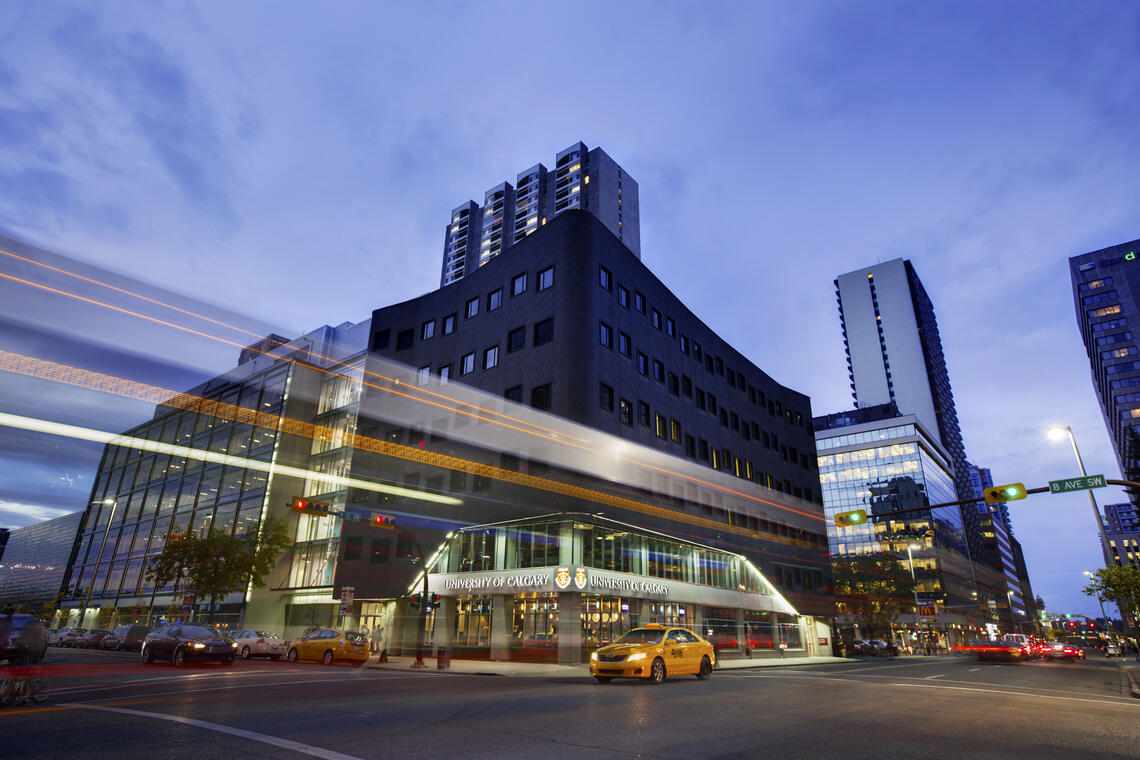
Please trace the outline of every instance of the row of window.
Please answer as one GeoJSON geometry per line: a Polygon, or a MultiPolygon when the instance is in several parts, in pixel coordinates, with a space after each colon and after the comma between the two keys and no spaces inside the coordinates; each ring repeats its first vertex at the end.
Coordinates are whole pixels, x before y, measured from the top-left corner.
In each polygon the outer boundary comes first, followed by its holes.
{"type": "MultiPolygon", "coordinates": [[[[768,409],[770,415],[784,418],[790,425],[805,426],[806,421],[802,413],[783,409],[781,402],[766,398],[764,392],[748,384],[744,374],[726,366],[722,358],[704,350],[698,341],[692,340],[683,332],[678,331],[675,320],[669,316],[665,316],[656,308],[648,306],[645,295],[636,290],[632,292],[622,284],[616,283],[618,303],[623,307],[648,317],[654,328],[670,337],[678,340],[681,353],[694,359],[698,364],[702,364],[710,375],[722,376],[731,388],[747,393],[750,403],[768,409]]],[[[599,265],[599,285],[604,291],[613,292],[615,285],[612,273],[606,267],[599,265]]],[[[614,346],[614,329],[602,322],[600,327],[603,344],[610,348],[614,346]],[[605,337],[609,332],[608,343],[605,337]]],[[[617,331],[618,350],[628,357],[630,338],[623,332],[617,331]]]]}
{"type": "MultiPolygon", "coordinates": [[[[419,340],[423,341],[430,340],[438,334],[447,335],[456,332],[459,320],[459,313],[452,313],[440,319],[433,318],[422,323],[419,329],[419,340]]],[[[496,310],[503,305],[504,289],[500,287],[489,292],[484,299],[478,296],[470,299],[465,304],[463,314],[467,320],[477,317],[480,312],[481,305],[485,303],[485,311],[490,312],[496,310]]],[[[528,272],[522,272],[511,278],[508,292],[511,298],[526,294],[528,287],[528,272]]],[[[536,290],[541,292],[554,286],[554,265],[538,271],[536,275],[536,290]]],[[[416,334],[414,330],[408,329],[397,332],[395,350],[404,351],[412,348],[416,334]]],[[[389,349],[391,338],[391,329],[384,329],[376,332],[373,337],[372,351],[382,351],[389,349]]]]}
{"type": "MultiPolygon", "coordinates": [[[[532,325],[532,346],[537,347],[553,341],[553,318],[548,318],[532,325]]],[[[526,347],[527,325],[523,325],[508,331],[506,338],[506,353],[511,354],[526,347]]],[[[500,343],[484,348],[481,355],[481,366],[484,371],[498,366],[500,359],[500,343]]],[[[458,363],[458,376],[464,376],[475,371],[477,364],[477,352],[473,351],[461,356],[458,363]]],[[[434,370],[444,384],[452,377],[452,362],[446,362],[434,370]]],[[[425,385],[432,371],[431,365],[426,365],[418,369],[419,385],[425,385]]]]}

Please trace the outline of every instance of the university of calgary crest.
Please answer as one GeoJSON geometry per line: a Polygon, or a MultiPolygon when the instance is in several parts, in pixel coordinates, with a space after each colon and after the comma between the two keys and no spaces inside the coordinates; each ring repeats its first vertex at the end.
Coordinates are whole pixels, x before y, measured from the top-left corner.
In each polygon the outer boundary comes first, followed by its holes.
{"type": "Polygon", "coordinates": [[[576,586],[579,590],[583,590],[586,586],[587,580],[587,571],[583,568],[576,568],[574,580],[576,586]]]}
{"type": "Polygon", "coordinates": [[[556,584],[559,589],[566,589],[570,582],[570,570],[566,567],[560,567],[557,571],[555,579],[556,584]]]}

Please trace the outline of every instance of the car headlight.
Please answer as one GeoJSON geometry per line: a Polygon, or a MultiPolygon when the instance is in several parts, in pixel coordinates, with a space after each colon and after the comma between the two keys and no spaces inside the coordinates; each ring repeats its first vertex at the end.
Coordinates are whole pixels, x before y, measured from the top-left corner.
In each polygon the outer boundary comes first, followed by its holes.
{"type": "Polygon", "coordinates": [[[236,649],[238,645],[237,642],[233,641],[230,641],[230,645],[231,647],[236,649]]]}
{"type": "Polygon", "coordinates": [[[204,649],[206,645],[202,643],[198,642],[195,642],[190,644],[191,647],[195,649],[204,649]]]}
{"type": "Polygon", "coordinates": [[[628,656],[628,661],[635,661],[645,659],[648,655],[645,653],[636,653],[628,656]]]}
{"type": "Polygon", "coordinates": [[[592,652],[590,657],[591,661],[597,661],[598,657],[598,653],[595,651],[596,652],[592,652]]]}

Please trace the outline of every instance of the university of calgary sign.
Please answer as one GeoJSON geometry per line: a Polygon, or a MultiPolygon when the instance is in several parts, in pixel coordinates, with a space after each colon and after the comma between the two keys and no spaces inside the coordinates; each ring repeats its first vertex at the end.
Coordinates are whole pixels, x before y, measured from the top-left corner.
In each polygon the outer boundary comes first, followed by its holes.
{"type": "Polygon", "coordinates": [[[638,597],[656,597],[661,598],[671,596],[671,586],[667,583],[632,575],[588,570],[586,567],[563,567],[535,569],[523,572],[501,571],[483,573],[439,574],[430,585],[443,593],[502,593],[556,591],[576,591],[626,595],[638,597]]]}

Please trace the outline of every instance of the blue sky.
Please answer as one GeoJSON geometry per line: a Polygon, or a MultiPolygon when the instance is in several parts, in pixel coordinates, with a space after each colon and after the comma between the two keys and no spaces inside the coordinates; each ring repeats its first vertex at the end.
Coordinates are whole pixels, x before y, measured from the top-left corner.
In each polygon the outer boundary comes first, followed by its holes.
{"type": "MultiPolygon", "coordinates": [[[[106,2],[0,4],[0,233],[246,314],[287,333],[366,317],[373,308],[432,290],[438,282],[444,226],[450,209],[580,139],[611,154],[640,184],[643,259],[702,319],[777,380],[810,395],[817,415],[851,407],[832,280],[843,272],[899,256],[911,259],[935,304],[969,457],[1002,482],[1020,480],[1032,487],[1076,472],[1072,452],[1042,436],[1049,424],[1072,424],[1091,472],[1117,473],[1075,324],[1066,260],[1072,255],[1140,237],[1137,167],[1140,162],[1140,6],[1132,2],[574,3],[563,12],[541,4],[501,3],[106,2]]],[[[1085,495],[1032,497],[1011,510],[1035,588],[1053,609],[1096,611],[1077,589],[1100,555],[1085,495]]],[[[0,516],[16,526],[32,517],[13,508],[0,516]]]]}

